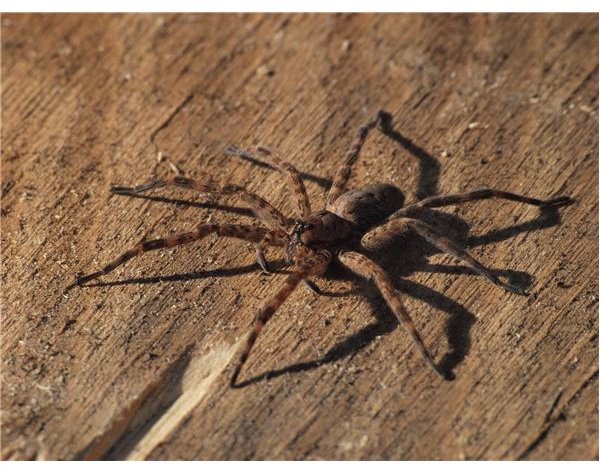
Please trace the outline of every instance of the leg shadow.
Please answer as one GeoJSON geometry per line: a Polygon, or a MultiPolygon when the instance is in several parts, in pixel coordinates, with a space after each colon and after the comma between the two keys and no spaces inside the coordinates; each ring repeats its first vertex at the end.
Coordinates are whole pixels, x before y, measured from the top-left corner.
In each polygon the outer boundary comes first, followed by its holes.
{"type": "MultiPolygon", "coordinates": [[[[201,202],[175,199],[162,196],[137,194],[131,193],[115,193],[115,195],[137,198],[174,205],[178,207],[182,207],[187,206],[197,208],[213,209],[238,215],[252,218],[256,217],[251,209],[218,204],[213,202],[201,202]]],[[[200,193],[206,195],[209,193],[200,193]]]]}
{"type": "MultiPolygon", "coordinates": [[[[411,273],[421,271],[456,274],[481,277],[476,273],[462,264],[456,265],[430,264],[428,259],[433,255],[446,253],[437,249],[423,238],[411,231],[407,232],[385,241],[374,241],[372,246],[367,245],[367,250],[376,256],[378,261],[394,276],[406,276],[411,273]],[[397,259],[401,257],[401,264],[397,259]]],[[[505,229],[495,231],[480,237],[469,236],[469,225],[458,216],[439,211],[431,210],[418,217],[430,225],[438,232],[448,238],[460,247],[466,250],[471,246],[482,245],[509,238],[530,229],[535,229],[551,225],[555,218],[541,217],[535,220],[505,229]]],[[[532,276],[527,272],[508,269],[499,269],[488,267],[491,271],[507,279],[510,284],[523,288],[528,288],[533,282],[532,276]]],[[[472,253],[476,259],[478,254],[472,253]]]]}
{"type": "MultiPolygon", "coordinates": [[[[227,155],[236,156],[250,162],[254,165],[276,171],[278,169],[263,161],[262,161],[251,152],[230,145],[225,148],[225,152],[227,155]]],[[[330,179],[325,178],[305,172],[299,172],[303,180],[308,180],[315,183],[324,189],[329,189],[332,183],[330,179]]]]}
{"type": "Polygon", "coordinates": [[[402,279],[397,283],[396,288],[403,293],[411,296],[437,309],[441,310],[450,316],[446,324],[445,329],[448,344],[450,349],[448,353],[444,355],[438,364],[441,370],[448,375],[449,380],[454,378],[453,370],[465,359],[471,346],[470,331],[476,320],[475,316],[468,311],[462,305],[438,292],[430,288],[410,280],[402,279]]]}
{"type": "MultiPolygon", "coordinates": [[[[104,281],[82,285],[81,288],[94,287],[120,286],[138,284],[152,284],[168,282],[188,281],[214,277],[218,277],[222,278],[240,275],[255,272],[262,273],[262,270],[258,264],[254,263],[253,264],[231,268],[191,272],[191,273],[167,275],[150,277],[142,277],[108,282],[104,281]]],[[[284,274],[289,272],[283,270],[285,267],[285,262],[282,260],[269,262],[273,269],[270,274],[284,274]]]]}
{"type": "Polygon", "coordinates": [[[389,112],[381,111],[381,131],[387,136],[398,143],[405,149],[418,159],[420,166],[419,176],[416,195],[417,199],[421,199],[439,194],[438,193],[438,188],[441,166],[435,157],[393,128],[393,117],[389,112]]]}
{"type": "Polygon", "coordinates": [[[560,225],[561,221],[560,213],[557,207],[544,207],[539,209],[539,214],[537,218],[513,226],[500,229],[478,236],[471,236],[467,241],[469,247],[479,246],[502,241],[518,235],[522,233],[548,228],[553,226],[560,225]]]}
{"type": "MultiPolygon", "coordinates": [[[[323,357],[304,362],[293,364],[280,369],[271,370],[267,371],[238,383],[236,387],[240,388],[260,382],[264,380],[278,377],[283,375],[304,372],[313,370],[323,365],[332,363],[352,354],[356,353],[370,344],[377,336],[389,333],[398,326],[397,320],[391,312],[385,310],[385,305],[378,304],[370,306],[377,320],[337,344],[326,353],[323,357]]],[[[367,302],[371,304],[372,300],[367,293],[367,302]]]]}
{"type": "MultiPolygon", "coordinates": [[[[376,320],[331,348],[323,357],[304,362],[293,364],[280,369],[270,370],[238,383],[239,388],[251,385],[264,380],[278,377],[283,375],[304,372],[313,370],[323,365],[332,363],[358,352],[367,346],[379,336],[390,333],[400,325],[396,317],[379,294],[371,288],[367,289],[368,284],[361,280],[360,284],[356,287],[355,292],[365,298],[376,320]]],[[[439,365],[449,381],[454,378],[453,369],[463,361],[470,348],[470,330],[476,318],[458,303],[427,287],[408,280],[403,279],[395,283],[396,288],[401,292],[412,296],[451,316],[446,325],[446,333],[450,350],[442,359],[439,365]]]]}

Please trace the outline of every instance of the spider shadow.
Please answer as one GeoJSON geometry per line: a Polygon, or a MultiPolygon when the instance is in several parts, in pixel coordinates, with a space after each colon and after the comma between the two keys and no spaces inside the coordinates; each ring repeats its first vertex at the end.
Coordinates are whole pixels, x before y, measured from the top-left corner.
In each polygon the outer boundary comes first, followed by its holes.
{"type": "MultiPolygon", "coordinates": [[[[328,190],[331,186],[332,182],[330,179],[321,177],[317,175],[311,173],[300,171],[300,175],[303,180],[308,180],[316,184],[322,188],[328,190]]],[[[272,171],[277,171],[278,169],[265,162],[262,161],[249,152],[242,151],[235,156],[250,162],[254,165],[259,167],[268,169],[272,171]]],[[[226,151],[227,154],[227,148],[226,151]]]]}
{"type": "MultiPolygon", "coordinates": [[[[184,206],[197,208],[212,209],[246,217],[255,218],[255,216],[251,209],[226,205],[213,202],[202,202],[171,198],[163,196],[139,194],[135,193],[114,193],[114,195],[136,198],[142,199],[174,205],[178,207],[182,207],[184,206]]],[[[204,193],[202,194],[206,195],[208,194],[204,193]]]]}
{"type": "MultiPolygon", "coordinates": [[[[354,354],[370,344],[377,336],[389,333],[397,327],[398,323],[390,312],[381,311],[384,309],[380,302],[375,305],[371,304],[372,301],[370,293],[363,293],[369,297],[368,301],[373,312],[376,318],[376,322],[370,324],[360,330],[337,344],[326,353],[323,357],[304,362],[295,363],[279,369],[266,371],[258,375],[239,382],[237,384],[235,388],[242,388],[262,381],[268,379],[272,379],[283,375],[304,372],[312,370],[326,364],[332,363],[352,354],[354,354]]],[[[362,294],[363,288],[359,285],[347,294],[356,294],[357,290],[362,294]]]]}
{"type": "Polygon", "coordinates": [[[561,221],[560,213],[558,207],[547,206],[549,207],[538,208],[540,214],[535,218],[522,223],[501,229],[499,229],[477,236],[473,236],[468,239],[467,243],[469,247],[479,246],[503,241],[522,233],[545,229],[553,226],[560,225],[561,221]]]}
{"type": "MultiPolygon", "coordinates": [[[[420,165],[417,186],[416,198],[421,199],[431,196],[438,195],[438,186],[441,169],[441,165],[435,157],[406,137],[393,127],[393,117],[388,111],[380,111],[381,121],[380,129],[383,134],[395,141],[417,158],[420,165]]],[[[535,219],[516,225],[487,233],[483,235],[470,237],[467,243],[469,247],[479,246],[505,240],[522,233],[551,227],[560,224],[560,215],[558,207],[550,206],[539,208],[540,213],[535,219]]],[[[491,200],[486,202],[495,202],[491,200]]]]}
{"type": "MultiPolygon", "coordinates": [[[[381,297],[374,290],[361,280],[354,286],[352,294],[360,294],[369,306],[371,313],[375,318],[375,322],[369,324],[334,346],[322,357],[308,361],[293,364],[280,369],[270,370],[238,383],[236,388],[242,388],[264,380],[278,377],[283,375],[308,371],[315,369],[323,365],[329,364],[354,354],[371,344],[377,337],[391,333],[400,325],[396,317],[381,297]]],[[[400,279],[401,286],[395,285],[399,290],[429,303],[436,302],[438,308],[450,314],[450,318],[447,324],[448,341],[450,346],[450,351],[444,356],[439,364],[440,369],[446,374],[446,380],[454,379],[453,369],[464,359],[470,347],[469,331],[475,320],[474,316],[458,303],[423,285],[418,285],[411,281],[400,279]]],[[[347,276],[349,271],[344,271],[347,276]]]]}
{"type": "MultiPolygon", "coordinates": [[[[470,349],[471,343],[470,331],[476,320],[475,316],[458,302],[431,288],[405,278],[415,272],[422,271],[436,273],[467,275],[480,280],[485,280],[466,266],[458,265],[430,264],[430,257],[441,252],[417,235],[410,232],[367,249],[369,256],[382,266],[398,291],[425,303],[430,307],[443,312],[449,316],[445,324],[445,332],[449,348],[438,363],[447,380],[453,380],[455,368],[464,360],[470,349]],[[390,249],[397,254],[389,254],[390,249]]],[[[378,337],[392,332],[399,324],[395,316],[373,286],[367,287],[364,281],[360,280],[359,285],[353,289],[352,294],[360,294],[367,302],[376,321],[368,325],[331,348],[324,356],[309,361],[292,364],[282,368],[267,371],[238,383],[239,388],[287,374],[309,371],[356,353],[367,346],[378,337]]],[[[488,244],[510,238],[524,232],[546,228],[557,224],[561,221],[557,208],[542,208],[538,217],[524,223],[495,231],[479,236],[469,236],[469,225],[458,216],[438,211],[431,211],[420,217],[462,247],[488,244]]],[[[490,268],[493,272],[507,280],[511,284],[525,289],[532,285],[532,277],[528,272],[490,268]]],[[[331,280],[356,279],[350,272],[334,266],[325,276],[331,280]]],[[[494,286],[484,281],[483,286],[494,286]]]]}
{"type": "MultiPolygon", "coordinates": [[[[205,270],[180,274],[176,274],[147,277],[141,277],[110,281],[101,281],[82,285],[82,288],[89,287],[125,286],[126,285],[140,284],[144,285],[171,282],[180,282],[196,280],[208,278],[223,278],[252,273],[262,273],[262,268],[256,263],[223,269],[205,270]]],[[[288,273],[284,268],[286,263],[282,260],[277,260],[269,263],[272,268],[271,274],[283,274],[288,273]]],[[[330,296],[338,296],[334,294],[330,296]]]]}
{"type": "Polygon", "coordinates": [[[416,198],[421,199],[438,194],[438,186],[441,169],[441,165],[435,157],[393,128],[393,118],[391,114],[385,111],[380,111],[381,123],[380,129],[382,133],[399,144],[416,158],[419,163],[419,177],[417,183],[416,198]]]}

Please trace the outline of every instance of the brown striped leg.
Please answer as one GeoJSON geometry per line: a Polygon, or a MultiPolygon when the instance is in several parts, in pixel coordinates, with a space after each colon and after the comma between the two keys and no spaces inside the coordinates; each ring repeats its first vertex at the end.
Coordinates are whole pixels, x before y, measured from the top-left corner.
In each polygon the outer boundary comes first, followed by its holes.
{"type": "Polygon", "coordinates": [[[341,262],[352,271],[365,278],[374,281],[381,294],[398,319],[408,331],[419,352],[425,361],[436,373],[445,378],[447,377],[442,370],[436,365],[418,333],[412,320],[408,314],[400,298],[391,281],[379,265],[364,255],[356,252],[347,251],[338,253],[338,257],[341,262]]]}
{"type": "Polygon", "coordinates": [[[356,162],[366,139],[369,131],[376,126],[381,124],[383,111],[379,111],[372,120],[359,128],[352,145],[346,154],[343,164],[337,171],[328,195],[327,202],[327,209],[330,210],[337,198],[345,192],[347,183],[350,176],[352,167],[356,162]]]}
{"type": "Polygon", "coordinates": [[[202,239],[212,233],[216,233],[219,236],[231,237],[248,240],[254,242],[260,242],[265,236],[267,230],[263,228],[252,226],[232,224],[204,224],[198,226],[196,230],[164,238],[140,242],[133,248],[125,252],[115,260],[105,265],[102,269],[91,274],[80,277],[72,284],[67,289],[83,284],[106,274],[128,261],[134,257],[150,250],[173,247],[202,239]]]}
{"type": "Polygon", "coordinates": [[[457,245],[445,237],[435,231],[431,226],[424,222],[413,218],[396,218],[388,222],[376,230],[378,234],[382,234],[386,237],[391,237],[406,231],[408,227],[423,237],[430,243],[441,250],[464,262],[470,268],[477,273],[485,277],[496,285],[508,291],[527,296],[527,292],[521,289],[503,281],[486,267],[457,245]]]}
{"type": "Polygon", "coordinates": [[[299,283],[309,277],[322,274],[331,260],[331,254],[326,251],[319,251],[295,258],[296,266],[292,272],[287,276],[285,282],[275,295],[264,304],[255,322],[254,327],[247,340],[244,350],[241,354],[230,380],[230,385],[232,388],[239,387],[236,383],[237,379],[242,368],[249,355],[254,344],[260,332],[279,307],[280,307],[296,288],[299,283]]]}
{"type": "Polygon", "coordinates": [[[251,207],[255,215],[267,225],[276,229],[278,228],[285,229],[287,224],[287,219],[274,207],[263,198],[245,189],[244,187],[233,184],[215,182],[209,176],[205,176],[197,180],[179,176],[175,176],[166,178],[154,180],[142,185],[131,187],[115,186],[111,187],[111,192],[117,194],[136,194],[153,189],[168,186],[174,186],[193,190],[205,193],[213,193],[227,195],[232,195],[236,194],[251,207]]]}
{"type": "MultiPolygon", "coordinates": [[[[303,182],[300,174],[296,168],[290,163],[284,160],[269,149],[264,147],[257,147],[257,153],[269,163],[269,165],[273,166],[283,173],[287,175],[292,187],[292,191],[296,205],[295,206],[295,213],[297,217],[302,218],[308,217],[311,213],[310,202],[303,182]]],[[[227,146],[226,153],[237,155],[245,155],[247,152],[232,146],[227,146]]]]}
{"type": "Polygon", "coordinates": [[[487,188],[460,194],[428,197],[411,205],[405,207],[394,213],[391,217],[393,218],[416,213],[425,208],[434,208],[457,204],[472,201],[494,198],[502,199],[534,205],[542,207],[558,207],[568,205],[572,203],[573,199],[567,196],[560,197],[544,200],[529,197],[509,192],[487,188]]]}

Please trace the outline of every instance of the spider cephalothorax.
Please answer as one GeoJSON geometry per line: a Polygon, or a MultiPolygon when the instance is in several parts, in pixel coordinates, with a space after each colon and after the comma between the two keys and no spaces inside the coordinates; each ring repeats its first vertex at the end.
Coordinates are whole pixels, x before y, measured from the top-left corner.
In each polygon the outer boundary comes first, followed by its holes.
{"type": "Polygon", "coordinates": [[[289,236],[288,256],[292,258],[294,250],[299,243],[314,248],[326,248],[332,245],[342,246],[348,241],[360,235],[374,226],[402,207],[404,198],[399,189],[392,185],[384,184],[377,184],[358,189],[350,190],[338,197],[328,209],[317,212],[306,218],[295,221],[289,236]]]}
{"type": "MultiPolygon", "coordinates": [[[[264,254],[266,247],[279,247],[284,249],[288,264],[293,266],[284,283],[272,297],[264,303],[231,378],[231,386],[236,386],[237,378],[261,330],[275,312],[302,281],[318,291],[310,279],[322,275],[334,259],[358,275],[374,281],[389,306],[406,329],[426,363],[441,376],[446,375],[435,363],[418,333],[390,280],[378,264],[364,254],[351,249],[357,245],[355,241],[367,233],[375,233],[385,239],[410,229],[423,237],[439,249],[462,261],[470,268],[506,290],[520,294],[528,294],[523,290],[505,282],[464,250],[436,231],[428,224],[416,218],[431,208],[490,198],[500,198],[540,206],[563,206],[573,201],[567,197],[540,200],[500,190],[484,189],[456,195],[430,197],[404,207],[404,198],[399,189],[392,185],[380,184],[353,190],[346,189],[352,166],[356,161],[369,130],[380,124],[386,115],[380,111],[369,123],[361,127],[341,166],[335,176],[327,198],[326,210],[313,212],[301,177],[294,167],[264,147],[257,148],[257,153],[270,164],[286,174],[293,193],[295,220],[290,220],[264,199],[240,186],[227,183],[216,183],[208,176],[195,180],[179,176],[155,180],[133,188],[115,186],[110,191],[121,194],[133,194],[164,186],[175,186],[207,193],[236,194],[249,205],[265,227],[235,224],[201,224],[193,231],[155,240],[143,241],[94,273],[78,278],[72,286],[82,284],[106,274],[137,255],[150,250],[172,247],[201,239],[212,233],[245,240],[256,244],[256,259],[264,270],[269,271],[264,254]]],[[[247,157],[251,153],[229,146],[226,153],[247,157]]]]}
{"type": "Polygon", "coordinates": [[[355,230],[355,225],[349,221],[329,211],[324,210],[314,214],[307,218],[295,222],[292,232],[290,244],[296,243],[300,243],[313,248],[322,248],[334,244],[339,244],[349,239],[355,230]]]}

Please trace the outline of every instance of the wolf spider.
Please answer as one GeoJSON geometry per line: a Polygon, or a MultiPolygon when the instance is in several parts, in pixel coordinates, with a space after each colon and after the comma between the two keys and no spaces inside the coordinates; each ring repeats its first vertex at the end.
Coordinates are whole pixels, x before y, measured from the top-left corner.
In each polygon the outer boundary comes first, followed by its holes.
{"type": "MultiPolygon", "coordinates": [[[[209,176],[193,179],[177,176],[159,179],[134,187],[113,186],[110,192],[118,194],[135,194],[161,187],[174,186],[202,192],[241,196],[265,227],[236,224],[222,224],[210,223],[198,225],[196,230],[158,239],[141,242],[96,272],[78,278],[71,286],[81,285],[106,274],[139,254],[156,249],[173,247],[202,239],[210,234],[247,240],[255,244],[257,262],[265,272],[270,272],[263,252],[270,246],[285,248],[286,263],[293,266],[284,283],[272,297],[264,303],[230,380],[230,386],[235,388],[238,376],[262,328],[302,281],[318,293],[318,288],[309,280],[323,274],[334,259],[353,272],[374,282],[388,305],[407,330],[422,358],[437,373],[446,379],[447,374],[435,363],[414,325],[390,279],[379,265],[364,254],[355,250],[365,234],[372,231],[384,240],[409,230],[415,232],[437,248],[464,262],[466,266],[503,289],[522,295],[527,295],[526,291],[505,282],[468,253],[423,221],[413,218],[429,209],[471,201],[498,198],[540,206],[563,206],[572,202],[571,198],[564,197],[542,200],[495,189],[482,189],[461,194],[428,197],[403,208],[404,198],[399,189],[389,184],[378,184],[351,190],[346,189],[350,174],[370,130],[382,124],[385,113],[380,111],[365,125],[360,127],[342,165],[337,171],[327,197],[326,209],[313,212],[301,176],[295,167],[264,147],[258,147],[256,151],[266,162],[286,175],[293,192],[295,220],[289,219],[264,199],[238,185],[214,182],[209,176]]],[[[230,154],[248,157],[250,153],[231,146],[225,150],[230,154]]]]}

